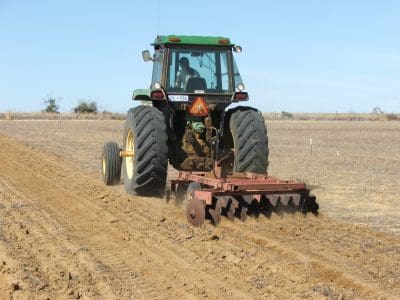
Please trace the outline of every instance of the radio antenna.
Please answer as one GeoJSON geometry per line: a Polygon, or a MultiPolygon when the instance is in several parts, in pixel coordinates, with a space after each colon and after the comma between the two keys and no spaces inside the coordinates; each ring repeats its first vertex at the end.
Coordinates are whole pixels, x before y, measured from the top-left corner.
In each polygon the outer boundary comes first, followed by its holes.
{"type": "Polygon", "coordinates": [[[159,35],[159,0],[157,0],[157,38],[159,35]]]}

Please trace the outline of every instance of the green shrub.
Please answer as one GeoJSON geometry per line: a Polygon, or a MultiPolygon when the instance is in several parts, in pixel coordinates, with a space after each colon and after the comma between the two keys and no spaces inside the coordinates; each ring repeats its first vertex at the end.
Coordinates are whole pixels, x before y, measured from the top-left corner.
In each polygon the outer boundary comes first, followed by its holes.
{"type": "Polygon", "coordinates": [[[285,111],[282,111],[281,113],[281,117],[284,118],[288,118],[292,119],[294,117],[293,114],[285,111]]]}
{"type": "Polygon", "coordinates": [[[44,105],[46,106],[44,110],[42,110],[42,112],[51,113],[58,113],[59,105],[56,104],[56,99],[52,97],[47,98],[49,99],[44,100],[44,105]]]}
{"type": "Polygon", "coordinates": [[[75,113],[92,113],[96,114],[98,112],[97,103],[94,101],[89,101],[81,100],[76,107],[72,108],[75,113]]]}

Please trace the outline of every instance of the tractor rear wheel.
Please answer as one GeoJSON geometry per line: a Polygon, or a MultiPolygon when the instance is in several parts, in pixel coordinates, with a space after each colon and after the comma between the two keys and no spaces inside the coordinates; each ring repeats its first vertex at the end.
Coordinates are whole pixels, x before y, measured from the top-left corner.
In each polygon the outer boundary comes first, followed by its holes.
{"type": "Polygon", "coordinates": [[[248,107],[236,107],[233,111],[230,117],[229,125],[233,140],[234,152],[234,161],[233,172],[251,172],[259,174],[267,174],[269,149],[268,146],[268,137],[264,119],[259,111],[253,109],[248,107]]]}
{"type": "Polygon", "coordinates": [[[123,162],[123,173],[125,189],[129,194],[147,196],[162,196],[165,191],[167,173],[168,157],[167,134],[166,123],[163,114],[156,108],[149,106],[139,106],[128,111],[125,127],[123,141],[123,149],[125,152],[123,162]]]}
{"type": "Polygon", "coordinates": [[[104,144],[102,154],[102,174],[103,182],[107,185],[112,185],[118,183],[120,179],[121,175],[121,159],[119,153],[120,150],[118,144],[113,142],[109,142],[104,144]]]}

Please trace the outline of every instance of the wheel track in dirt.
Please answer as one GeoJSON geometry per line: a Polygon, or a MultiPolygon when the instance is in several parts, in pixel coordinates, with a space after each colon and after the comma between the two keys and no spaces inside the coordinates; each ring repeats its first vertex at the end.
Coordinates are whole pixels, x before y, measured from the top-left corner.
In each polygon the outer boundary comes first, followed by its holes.
{"type": "MultiPolygon", "coordinates": [[[[186,250],[178,247],[170,245],[171,246],[167,247],[172,258],[176,253],[184,254],[181,252],[185,252],[184,256],[190,259],[193,263],[193,268],[202,266],[196,266],[196,255],[193,255],[192,251],[184,251],[186,250]]],[[[231,278],[231,285],[241,285],[236,282],[236,275],[232,279],[232,274],[231,270],[226,271],[221,273],[225,273],[225,279],[229,278],[229,274],[231,278]]],[[[112,265],[118,269],[118,270],[122,270],[127,271],[126,268],[124,270],[121,265],[117,265],[115,261],[110,260],[109,258],[113,258],[108,256],[107,263],[112,265]]],[[[146,222],[152,217],[148,212],[145,217],[141,216],[137,216],[138,219],[141,219],[142,223],[146,224],[146,222]]],[[[219,253],[223,253],[224,247],[227,247],[226,243],[221,247],[214,247],[214,251],[216,251],[219,253]]],[[[94,252],[102,252],[102,249],[99,248],[94,244],[92,242],[91,247],[98,250],[94,252]]],[[[211,261],[205,268],[210,270],[215,269],[211,261]]],[[[158,228],[158,230],[167,234],[168,230],[163,230],[163,228],[158,228]]],[[[165,248],[161,249],[157,249],[158,254],[163,250],[165,253],[165,248]]],[[[89,207],[93,205],[92,203],[86,203],[85,206],[89,207]]],[[[204,255],[201,251],[197,251],[199,256],[204,255]]],[[[146,244],[147,247],[153,247],[157,244],[150,245],[146,244]]],[[[136,232],[138,228],[132,228],[133,231],[136,232]]],[[[202,261],[201,265],[204,265],[205,261],[202,261]]],[[[133,227],[126,224],[123,226],[133,227]]],[[[110,216],[111,220],[114,216],[110,216]]],[[[86,186],[90,185],[87,182],[86,186]]],[[[52,176],[57,175],[53,173],[52,176]]],[[[69,183],[68,180],[64,182],[69,183]]],[[[90,196],[88,194],[84,196],[90,196]]],[[[219,270],[215,270],[216,273],[219,270]]],[[[50,173],[46,175],[51,175],[50,173]]],[[[179,224],[174,224],[175,226],[179,224]]],[[[75,189],[76,187],[72,187],[75,189]]]]}
{"type": "MultiPolygon", "coordinates": [[[[240,238],[241,233],[246,232],[246,238],[243,242],[250,245],[255,244],[260,245],[259,251],[267,251],[275,254],[283,264],[286,260],[287,273],[291,273],[296,278],[300,278],[304,276],[304,268],[309,269],[313,275],[309,280],[317,280],[317,282],[327,282],[331,281],[341,293],[342,297],[348,289],[358,292],[355,294],[346,295],[352,297],[356,295],[366,298],[394,297],[395,294],[388,293],[380,286],[378,281],[370,278],[360,278],[352,268],[341,265],[335,265],[335,262],[328,256],[322,255],[315,251],[312,246],[306,238],[302,238],[303,246],[296,244],[296,248],[293,248],[293,244],[287,239],[281,242],[276,237],[263,237],[264,234],[268,236],[271,231],[263,230],[261,226],[257,226],[257,234],[254,234],[255,228],[250,227],[250,231],[240,229],[236,226],[232,226],[229,237],[233,239],[240,238]]],[[[391,288],[396,287],[397,278],[391,277],[392,283],[391,288]]],[[[268,265],[268,260],[260,261],[260,265],[268,265]]],[[[243,226],[249,228],[249,224],[242,224],[238,226],[243,226]]]]}
{"type": "MultiPolygon", "coordinates": [[[[74,181],[68,181],[68,177],[73,176],[76,172],[68,174],[67,169],[57,162],[48,157],[44,160],[39,153],[34,151],[25,153],[23,147],[15,144],[14,148],[20,148],[21,152],[16,149],[18,160],[10,160],[4,164],[3,169],[8,170],[10,174],[17,169],[23,170],[26,166],[37,171],[34,173],[26,168],[24,173],[19,173],[20,176],[13,176],[11,180],[17,186],[28,186],[35,199],[41,201],[41,205],[46,206],[61,223],[71,225],[72,220],[81,226],[70,229],[89,250],[92,255],[99,255],[102,261],[114,271],[114,283],[124,282],[126,287],[126,280],[135,268],[127,262],[130,258],[135,259],[140,254],[136,253],[132,254],[128,250],[121,248],[115,240],[105,243],[104,242],[117,236],[121,237],[121,233],[125,236],[135,234],[135,239],[144,237],[137,229],[137,225],[131,232],[121,228],[116,229],[119,225],[114,223],[115,216],[82,196],[87,196],[93,200],[93,190],[97,196],[103,197],[96,191],[96,187],[88,180],[84,184],[75,185],[74,181]],[[97,228],[103,220],[103,224],[100,231],[95,228],[91,228],[90,232],[85,232],[83,228],[90,228],[92,220],[88,220],[88,215],[79,216],[79,212],[87,212],[89,208],[96,216],[97,228]],[[93,238],[87,239],[91,234],[100,236],[99,241],[93,238]],[[69,190],[73,190],[81,196],[79,198],[69,190]],[[108,232],[106,236],[99,231],[108,232]],[[55,187],[55,181],[60,183],[55,187]],[[59,199],[53,199],[56,194],[59,199]],[[49,176],[55,179],[49,180],[49,176]],[[87,195],[86,189],[89,191],[87,195]]],[[[189,275],[200,277],[194,269],[187,268],[187,262],[166,247],[160,247],[158,243],[153,241],[152,244],[148,243],[139,247],[135,246],[141,252],[146,252],[147,257],[161,265],[172,261],[176,263],[174,275],[182,281],[189,275]],[[167,256],[163,256],[163,252],[168,252],[167,256]]],[[[155,298],[158,293],[157,284],[144,284],[140,278],[127,284],[141,284],[138,290],[139,295],[145,298],[155,298]]],[[[211,287],[213,291],[218,289],[215,279],[205,273],[200,276],[205,286],[211,287]]],[[[121,289],[116,291],[118,295],[131,295],[132,291],[121,289]]],[[[245,297],[244,293],[232,287],[233,293],[245,297]]],[[[142,217],[142,226],[146,226],[149,221],[142,217]]],[[[170,279],[167,273],[164,284],[170,279]]],[[[7,159],[0,154],[2,160],[7,159]]],[[[179,247],[174,247],[177,252],[179,247]]],[[[105,191],[104,187],[99,189],[105,191]]],[[[134,245],[128,242],[130,246],[134,245]]]]}
{"type": "MultiPolygon", "coordinates": [[[[113,291],[113,295],[123,296],[129,295],[136,298],[157,299],[157,292],[148,288],[152,286],[138,280],[129,280],[132,270],[132,266],[128,267],[122,257],[129,259],[129,254],[125,249],[109,248],[115,241],[108,242],[108,236],[101,235],[101,232],[94,230],[90,232],[85,231],[84,228],[89,228],[93,225],[89,215],[80,216],[79,212],[87,212],[83,204],[78,206],[76,203],[79,199],[74,198],[71,193],[64,191],[67,196],[72,197],[69,199],[62,197],[56,200],[60,203],[51,208],[51,199],[49,195],[54,194],[55,190],[45,188],[41,190],[37,190],[30,188],[30,192],[36,193],[34,200],[42,199],[49,202],[47,204],[41,203],[50,211],[53,218],[57,219],[58,223],[63,224],[68,228],[67,230],[73,240],[78,240],[83,247],[82,251],[86,257],[84,260],[88,264],[97,263],[97,267],[90,270],[93,273],[97,273],[95,269],[99,267],[98,262],[102,263],[104,269],[110,273],[107,277],[108,285],[112,282],[119,288],[113,291]],[[125,287],[127,279],[130,285],[134,286],[141,284],[140,288],[124,290],[124,285],[120,283],[125,281],[125,287]],[[75,205],[73,211],[68,211],[71,204],[75,205]],[[70,213],[78,213],[74,218],[70,213]],[[72,223],[80,224],[75,227],[72,223]],[[96,234],[99,238],[93,238],[96,234]],[[118,257],[114,254],[118,252],[118,257]],[[57,210],[62,213],[56,213],[57,210]]],[[[51,181],[44,180],[38,176],[34,182],[48,187],[51,185],[51,181]]],[[[108,230],[110,237],[118,236],[118,233],[112,230],[108,230]]],[[[110,216],[104,215],[99,215],[99,218],[105,219],[110,216]]],[[[19,185],[27,181],[13,181],[19,185]]],[[[51,242],[48,236],[45,242],[51,242]]],[[[43,224],[49,224],[42,219],[43,224]]],[[[102,290],[102,295],[108,295],[102,290]]],[[[33,229],[38,231],[37,226],[33,229]]],[[[19,167],[24,167],[20,163],[19,167]]],[[[43,263],[38,264],[43,266],[43,263]]],[[[78,273],[83,273],[82,270],[78,273]]]]}
{"type": "MultiPolygon", "coordinates": [[[[188,250],[184,249],[178,245],[174,245],[170,244],[158,249],[153,250],[153,252],[164,253],[167,249],[169,253],[168,259],[172,259],[177,253],[184,254],[185,259],[190,259],[191,263],[193,269],[203,269],[214,270],[214,273],[225,273],[225,279],[230,278],[231,283],[230,287],[226,287],[227,292],[235,286],[240,285],[237,281],[237,277],[228,270],[224,272],[222,272],[213,265],[213,262],[207,263],[204,260],[197,264],[198,257],[204,256],[204,251],[197,251],[197,256],[193,254],[193,249],[188,250]]],[[[154,219],[154,216],[148,210],[147,212],[142,210],[145,214],[145,216],[137,215],[135,219],[141,219],[140,223],[144,224],[139,228],[131,226],[125,222],[124,226],[133,230],[133,232],[140,232],[144,230],[149,220],[154,219]]],[[[55,172],[48,170],[55,170],[54,166],[56,165],[61,169],[61,165],[56,162],[52,162],[53,164],[52,169],[48,168],[48,160],[46,160],[46,165],[39,168],[44,172],[46,176],[52,176],[61,177],[64,181],[59,184],[72,184],[68,181],[65,181],[64,173],[60,175],[55,172]]],[[[85,185],[88,187],[86,191],[82,191],[86,197],[93,197],[93,195],[89,192],[98,189],[97,184],[87,180],[85,185]]],[[[160,226],[157,230],[167,235],[171,229],[165,229],[160,226]]],[[[209,287],[213,286],[212,282],[217,280],[213,278],[209,278],[210,282],[206,285],[209,287]]],[[[153,241],[153,244],[146,244],[147,247],[154,248],[158,246],[153,241]]],[[[186,262],[180,259],[178,255],[174,260],[179,260],[180,265],[186,262]]],[[[89,202],[84,205],[87,207],[93,206],[93,202],[89,202]]],[[[218,251],[222,254],[224,246],[221,246],[218,251]]],[[[91,246],[100,252],[102,251],[92,244],[91,246]]],[[[116,215],[109,215],[108,218],[113,219],[116,215]]],[[[173,227],[182,225],[180,224],[172,224],[173,227]]],[[[241,294],[240,292],[236,291],[231,294],[241,294]]],[[[71,186],[71,188],[76,189],[79,187],[77,186],[71,186]]],[[[115,266],[115,262],[107,261],[115,266]]],[[[220,283],[220,286],[224,286],[224,283],[220,283]]],[[[135,237],[140,239],[140,235],[135,237]]],[[[122,269],[119,265],[117,269],[122,269]]],[[[73,169],[69,170],[73,173],[73,169]]],[[[102,193],[99,197],[103,197],[102,193]]],[[[245,297],[244,293],[241,297],[245,297]]],[[[139,201],[144,200],[139,198],[139,201]]],[[[101,188],[105,190],[107,188],[101,188]]],[[[188,273],[187,269],[185,273],[188,273]]],[[[245,286],[241,287],[245,289],[245,286]]],[[[107,196],[106,198],[111,198],[107,196]]],[[[153,199],[155,201],[159,200],[153,199]]]]}
{"type": "MultiPolygon", "coordinates": [[[[28,184],[28,188],[34,186],[32,183],[36,184],[37,190],[32,188],[27,192],[33,192],[34,201],[37,202],[40,200],[49,200],[48,203],[40,203],[43,205],[51,212],[52,218],[57,217],[58,224],[63,224],[67,227],[68,225],[72,227],[67,230],[69,234],[72,234],[72,239],[76,239],[76,236],[80,237],[78,245],[84,245],[85,248],[89,247],[95,253],[99,253],[107,263],[116,268],[116,263],[112,253],[105,251],[104,247],[99,246],[100,242],[87,239],[83,239],[82,234],[78,231],[83,228],[73,228],[71,223],[75,221],[81,222],[86,221],[83,223],[86,227],[92,225],[87,222],[86,216],[80,217],[78,212],[86,212],[84,207],[75,208],[75,210],[78,214],[78,218],[70,219],[71,215],[64,214],[70,208],[65,204],[72,203],[66,201],[67,197],[61,197],[61,199],[55,199],[58,203],[52,208],[50,204],[55,200],[52,199],[52,195],[56,196],[56,195],[60,196],[59,191],[58,192],[51,189],[54,184],[51,180],[46,179],[39,175],[40,171],[35,174],[31,174],[29,171],[25,173],[25,178],[18,178],[18,180],[13,182],[18,186],[29,181],[32,184],[28,184]],[[57,209],[59,212],[61,207],[61,213],[56,213],[57,209]],[[51,187],[48,192],[46,187],[51,187]],[[41,185],[45,188],[40,188],[41,185]],[[36,179],[32,179],[35,177],[36,175],[36,179]]],[[[148,292],[148,286],[143,283],[143,290],[146,290],[145,295],[138,289],[135,294],[132,290],[128,291],[130,296],[135,296],[135,298],[156,298],[148,292]]],[[[122,267],[121,261],[115,270],[113,268],[109,268],[113,274],[110,275],[107,282],[118,281],[120,271],[127,268],[122,267]]],[[[94,264],[98,261],[97,257],[86,259],[88,258],[83,258],[86,263],[94,264]]],[[[26,166],[14,160],[13,165],[19,169],[23,170],[26,166]]],[[[60,164],[49,165],[47,162],[45,166],[41,165],[38,168],[47,167],[56,167],[60,164]]],[[[44,220],[41,216],[41,222],[47,225],[51,224],[48,220],[44,220]]],[[[95,268],[99,266],[98,262],[96,267],[90,270],[91,273],[98,273],[95,268]]],[[[86,250],[84,256],[93,255],[88,251],[86,250]]],[[[134,286],[141,281],[136,280],[136,282],[130,282],[134,286]]],[[[47,243],[50,239],[49,236],[44,235],[47,243]]],[[[100,292],[103,296],[108,294],[104,290],[100,292]]],[[[25,160],[31,168],[35,166],[29,162],[25,160]]],[[[71,196],[66,189],[64,191],[66,195],[71,196]]],[[[24,197],[20,193],[16,196],[19,198],[24,197]]],[[[39,231],[39,227],[34,227],[34,231],[39,231]]],[[[3,172],[6,165],[8,164],[3,164],[3,172]]],[[[15,188],[8,188],[8,190],[15,190],[15,188]]],[[[78,199],[72,199],[79,203],[78,199]]],[[[33,160],[39,158],[34,156],[33,160]]],[[[62,243],[65,243],[64,238],[62,243]]],[[[120,291],[117,291],[114,296],[120,291]]],[[[4,157],[1,158],[3,162],[4,157]]],[[[6,184],[10,187],[10,184],[6,184]]],[[[26,222],[30,223],[29,220],[26,222]]],[[[82,271],[78,273],[83,273],[82,271]]]]}
{"type": "MultiPolygon", "coordinates": [[[[200,296],[206,291],[207,295],[215,298],[229,295],[235,298],[244,298],[249,295],[260,297],[274,293],[283,297],[292,291],[300,295],[311,295],[314,284],[331,280],[337,294],[342,294],[349,290],[354,291],[354,296],[369,297],[385,295],[385,289],[370,278],[365,278],[365,274],[358,276],[342,265],[335,266],[327,255],[320,255],[315,246],[310,250],[288,239],[293,233],[283,230],[282,236],[275,235],[286,222],[293,223],[290,215],[283,221],[279,219],[254,221],[236,224],[225,221],[223,225],[216,229],[208,225],[200,230],[186,226],[183,212],[154,199],[122,196],[112,188],[105,187],[84,173],[68,166],[51,155],[47,155],[18,144],[11,140],[0,137],[6,148],[12,148],[14,153],[11,160],[7,151],[0,151],[0,161],[7,161],[9,179],[21,190],[18,182],[30,182],[25,193],[33,192],[33,197],[46,207],[52,217],[56,216],[58,224],[66,224],[70,233],[75,235],[70,238],[85,247],[86,263],[103,265],[109,275],[104,278],[105,285],[112,288],[114,295],[121,296],[134,295],[138,298],[157,298],[161,288],[163,298],[173,297],[200,296]],[[254,288],[249,282],[254,274],[265,279],[265,274],[269,274],[273,280],[270,286],[282,284],[281,291],[263,287],[254,288]],[[229,253],[241,250],[252,252],[251,257],[245,254],[239,263],[235,262],[237,256],[229,257],[229,253]],[[292,281],[302,282],[304,270],[312,274],[298,291],[292,289],[297,286],[292,281]],[[17,169],[24,170],[28,165],[30,169],[36,170],[36,174],[13,174],[17,169]],[[271,265],[287,271],[285,277],[268,269],[271,265]],[[101,229],[82,230],[92,226],[94,221],[101,225],[101,229]],[[193,287],[186,278],[195,278],[197,284],[193,287]],[[90,214],[81,217],[73,215],[86,212],[90,214]],[[218,236],[220,240],[209,240],[214,235],[218,236]],[[187,288],[178,282],[188,281],[187,288]],[[128,284],[136,285],[136,289],[129,289],[128,284]],[[44,184],[45,188],[35,187],[38,183],[44,184]],[[88,216],[96,217],[96,220],[87,220],[88,216]],[[139,201],[142,203],[141,210],[137,210],[139,201]],[[61,198],[51,199],[54,193],[61,198]],[[155,280],[153,270],[158,270],[155,280]],[[142,244],[138,246],[135,242],[139,240],[142,244]],[[171,272],[164,272],[170,266],[171,272]],[[262,256],[259,251],[267,251],[262,256]],[[97,233],[100,240],[94,239],[97,233]],[[129,258],[137,263],[128,262],[129,258]],[[138,258],[147,262],[138,262],[138,258]],[[244,280],[237,280],[244,276],[244,280]],[[79,224],[74,226],[73,221],[79,224]]],[[[312,227],[325,224],[330,227],[330,220],[318,220],[308,219],[312,231],[302,231],[302,238],[310,242],[317,231],[312,227]]],[[[387,293],[388,298],[398,293],[395,283],[386,287],[392,289],[394,293],[387,293]]],[[[289,224],[288,228],[292,228],[299,224],[289,224]]],[[[98,287],[99,294],[106,292],[98,287]]],[[[371,232],[364,232],[364,237],[371,232]]]]}
{"type": "Polygon", "coordinates": [[[109,291],[105,286],[104,281],[98,280],[96,285],[91,277],[94,267],[83,264],[84,261],[75,255],[79,250],[79,246],[70,243],[64,228],[59,223],[55,222],[52,216],[44,209],[34,204],[32,199],[21,193],[4,178],[0,177],[0,198],[3,208],[0,212],[0,216],[3,221],[0,230],[2,238],[0,244],[3,249],[0,253],[8,253],[7,258],[11,264],[11,268],[17,270],[18,275],[7,284],[19,283],[24,290],[30,290],[45,295],[60,296],[60,293],[77,297],[84,290],[90,295],[109,295],[109,291]],[[27,270],[31,274],[24,274],[17,269],[27,270]],[[42,270],[37,266],[46,266],[46,271],[42,270]],[[78,281],[76,277],[84,277],[84,280],[78,281]],[[51,281],[54,286],[48,286],[51,281]],[[45,240],[46,245],[42,245],[45,240]]]}

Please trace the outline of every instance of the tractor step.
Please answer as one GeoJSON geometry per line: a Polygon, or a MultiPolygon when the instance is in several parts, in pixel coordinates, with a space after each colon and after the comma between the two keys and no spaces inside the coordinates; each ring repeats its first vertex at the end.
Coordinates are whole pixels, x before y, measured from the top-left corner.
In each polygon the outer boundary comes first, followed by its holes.
{"type": "MultiPolygon", "coordinates": [[[[182,190],[186,190],[191,182],[197,182],[201,188],[193,189],[188,189],[185,195],[186,209],[186,215],[189,222],[194,226],[201,226],[204,222],[206,218],[210,219],[214,225],[219,225],[222,215],[232,220],[237,217],[244,221],[248,215],[258,216],[260,213],[269,217],[273,211],[279,214],[286,212],[299,212],[306,214],[310,212],[317,215],[319,208],[315,196],[311,195],[304,182],[293,180],[282,180],[270,176],[251,173],[233,173],[223,178],[216,177],[214,173],[198,172],[179,172],[178,177],[171,181],[171,191],[175,193],[176,197],[182,196],[182,190]]],[[[168,197],[171,193],[167,193],[168,197]]]]}

